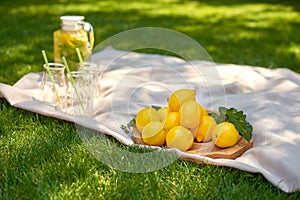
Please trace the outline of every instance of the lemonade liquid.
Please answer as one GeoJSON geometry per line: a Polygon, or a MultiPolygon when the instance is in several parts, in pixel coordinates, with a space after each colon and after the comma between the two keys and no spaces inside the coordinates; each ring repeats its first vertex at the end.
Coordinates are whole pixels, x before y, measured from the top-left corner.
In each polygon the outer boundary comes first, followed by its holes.
{"type": "Polygon", "coordinates": [[[81,21],[85,18],[82,16],[62,16],[61,18],[62,24],[61,29],[55,31],[53,35],[54,37],[54,61],[57,63],[62,63],[61,56],[65,56],[71,71],[78,71],[79,61],[76,51],[76,48],[79,48],[82,58],[85,59],[91,55],[94,41],[92,27],[88,23],[81,21]]]}

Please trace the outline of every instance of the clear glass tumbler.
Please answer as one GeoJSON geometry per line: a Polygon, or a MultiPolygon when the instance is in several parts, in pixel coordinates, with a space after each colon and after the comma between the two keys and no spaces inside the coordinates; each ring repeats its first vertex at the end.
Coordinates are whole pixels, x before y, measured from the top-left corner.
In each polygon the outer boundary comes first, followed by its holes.
{"type": "Polygon", "coordinates": [[[86,113],[88,108],[91,107],[91,103],[88,99],[88,93],[89,93],[87,89],[89,86],[87,82],[85,80],[85,76],[83,72],[81,71],[72,71],[68,76],[68,80],[67,101],[67,106],[66,113],[73,115],[84,115],[88,114],[86,113]]]}
{"type": "Polygon", "coordinates": [[[48,65],[46,64],[43,65],[44,71],[40,87],[40,100],[43,101],[52,103],[53,105],[58,106],[59,109],[63,111],[66,107],[66,96],[67,88],[65,74],[65,67],[63,64],[57,63],[49,63],[48,65]]]}
{"type": "Polygon", "coordinates": [[[100,85],[99,80],[100,82],[101,72],[100,65],[96,63],[90,62],[84,62],[79,64],[79,70],[83,72],[85,75],[85,80],[89,82],[89,84],[91,84],[93,88],[93,94],[92,94],[93,99],[98,97],[98,96],[100,93],[100,85]]]}

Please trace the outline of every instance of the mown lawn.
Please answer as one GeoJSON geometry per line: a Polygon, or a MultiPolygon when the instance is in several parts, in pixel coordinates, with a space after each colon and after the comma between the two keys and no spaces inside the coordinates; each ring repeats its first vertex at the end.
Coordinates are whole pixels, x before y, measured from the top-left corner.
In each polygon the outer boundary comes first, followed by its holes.
{"type": "MultiPolygon", "coordinates": [[[[283,1],[267,1],[233,0],[226,3],[218,0],[192,1],[161,0],[147,1],[96,1],[78,0],[69,2],[64,0],[56,1],[52,0],[44,1],[31,0],[27,1],[6,1],[0,0],[0,25],[0,82],[12,85],[26,73],[41,71],[43,60],[41,54],[42,48],[47,50],[49,58],[53,58],[53,41],[52,32],[60,27],[59,16],[71,14],[83,15],[94,27],[96,44],[118,33],[133,28],[151,26],[169,28],[183,33],[195,39],[206,49],[215,62],[243,64],[272,68],[285,67],[300,73],[300,4],[297,0],[283,1]]],[[[196,164],[188,161],[177,161],[167,167],[157,171],[141,174],[134,174],[118,171],[103,164],[93,157],[82,143],[73,124],[11,107],[6,100],[0,99],[0,198],[5,199],[124,199],[262,199],[300,199],[300,192],[287,194],[269,183],[262,175],[249,173],[230,168],[196,164]]]]}

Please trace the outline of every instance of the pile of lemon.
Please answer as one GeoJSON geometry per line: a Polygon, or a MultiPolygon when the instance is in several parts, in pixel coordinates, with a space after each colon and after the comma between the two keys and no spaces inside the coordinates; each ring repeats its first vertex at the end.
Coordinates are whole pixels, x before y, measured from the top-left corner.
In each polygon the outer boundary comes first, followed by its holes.
{"type": "Polygon", "coordinates": [[[228,122],[224,122],[217,124],[214,118],[209,115],[207,110],[196,101],[196,91],[189,89],[180,89],[171,94],[168,100],[168,105],[157,110],[151,107],[144,108],[138,112],[135,119],[136,123],[136,129],[140,132],[143,142],[148,145],[161,146],[165,145],[170,148],[177,148],[184,151],[188,150],[193,146],[194,142],[207,142],[212,140],[217,147],[224,148],[229,147],[234,145],[238,142],[239,134],[234,125],[228,122]]]}

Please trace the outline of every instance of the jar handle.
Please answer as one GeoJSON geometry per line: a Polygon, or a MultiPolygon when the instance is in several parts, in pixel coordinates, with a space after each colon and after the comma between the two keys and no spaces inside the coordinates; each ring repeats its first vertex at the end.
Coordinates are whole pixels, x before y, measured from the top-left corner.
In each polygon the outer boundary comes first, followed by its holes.
{"type": "Polygon", "coordinates": [[[88,49],[91,50],[93,49],[94,43],[94,35],[93,28],[91,24],[87,22],[82,22],[81,24],[83,28],[87,34],[88,42],[88,49]]]}

